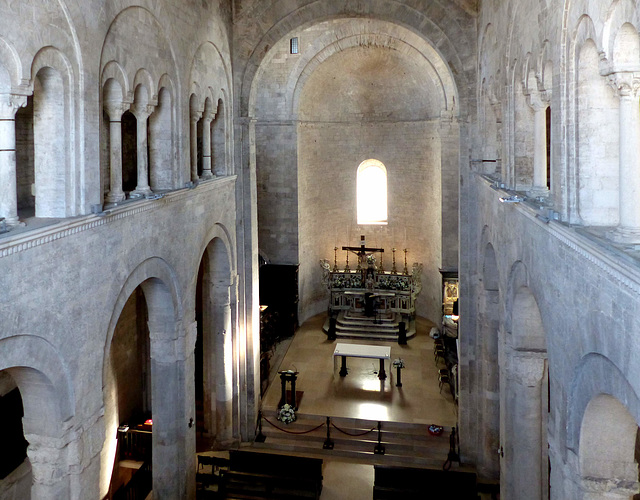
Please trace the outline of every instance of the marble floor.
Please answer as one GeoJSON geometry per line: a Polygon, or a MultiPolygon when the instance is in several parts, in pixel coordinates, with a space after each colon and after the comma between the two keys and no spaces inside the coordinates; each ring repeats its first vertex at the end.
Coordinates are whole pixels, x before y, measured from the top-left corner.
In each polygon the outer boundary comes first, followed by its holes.
{"type": "MultiPolygon", "coordinates": [[[[333,353],[336,341],[327,341],[327,335],[321,330],[326,314],[321,314],[306,321],[297,331],[278,369],[299,371],[296,390],[304,392],[297,411],[302,414],[424,424],[435,424],[448,427],[457,426],[456,407],[447,386],[440,392],[438,384],[438,369],[443,365],[436,365],[433,354],[433,341],[428,334],[433,324],[426,319],[418,318],[416,322],[417,334],[404,345],[382,341],[364,341],[360,339],[341,339],[337,342],[389,346],[391,350],[391,360],[399,358],[404,359],[405,367],[402,371],[402,387],[396,387],[396,370],[387,368],[388,377],[384,382],[378,379],[379,361],[374,359],[348,358],[349,374],[345,377],[339,377],[339,361],[334,364],[333,353]]],[[[268,389],[263,400],[263,410],[276,410],[281,394],[280,380],[276,378],[268,389]]]]}

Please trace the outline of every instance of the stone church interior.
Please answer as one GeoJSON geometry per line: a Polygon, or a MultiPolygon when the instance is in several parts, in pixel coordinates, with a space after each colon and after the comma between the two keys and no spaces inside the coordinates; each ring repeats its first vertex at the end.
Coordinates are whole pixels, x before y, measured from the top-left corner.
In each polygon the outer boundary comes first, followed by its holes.
{"type": "MultiPolygon", "coordinates": [[[[252,487],[250,498],[327,498],[331,462],[376,464],[362,498],[376,498],[639,499],[640,345],[640,6],[635,0],[115,0],[0,0],[0,499],[147,499],[235,498],[233,488],[252,487]]],[[[336,498],[359,498],[345,488],[336,498]]]]}

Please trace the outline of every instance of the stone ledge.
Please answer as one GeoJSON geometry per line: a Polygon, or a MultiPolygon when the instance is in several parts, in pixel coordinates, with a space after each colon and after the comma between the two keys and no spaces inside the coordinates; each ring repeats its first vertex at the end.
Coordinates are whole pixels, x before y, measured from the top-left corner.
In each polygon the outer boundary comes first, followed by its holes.
{"type": "Polygon", "coordinates": [[[166,205],[184,200],[192,196],[191,191],[195,194],[218,189],[222,185],[236,182],[237,176],[233,175],[200,182],[197,187],[192,189],[184,188],[167,193],[163,198],[156,200],[143,200],[131,202],[121,206],[108,209],[108,214],[100,216],[93,214],[76,217],[28,232],[22,232],[14,236],[6,236],[0,242],[0,259],[32,248],[46,244],[71,235],[142,213],[160,209],[166,205]]]}

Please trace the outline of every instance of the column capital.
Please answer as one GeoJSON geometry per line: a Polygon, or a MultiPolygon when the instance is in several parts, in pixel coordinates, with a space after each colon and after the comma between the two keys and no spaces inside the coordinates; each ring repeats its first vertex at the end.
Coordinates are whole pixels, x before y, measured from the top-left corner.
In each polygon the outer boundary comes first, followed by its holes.
{"type": "Polygon", "coordinates": [[[208,111],[210,112],[206,112],[202,113],[202,118],[206,121],[210,122],[214,120],[216,115],[216,113],[212,111],[208,111]]]}
{"type": "Polygon", "coordinates": [[[130,108],[131,113],[135,116],[137,120],[144,120],[150,116],[155,110],[155,106],[151,104],[138,104],[134,103],[130,108]]]}
{"type": "Polygon", "coordinates": [[[129,104],[122,101],[105,101],[103,106],[109,117],[110,121],[119,121],[124,113],[126,111],[130,108],[129,104]]]}
{"type": "Polygon", "coordinates": [[[14,119],[17,111],[21,107],[25,107],[27,103],[27,96],[23,95],[9,94],[0,94],[0,119],[14,119]]]}
{"type": "Polygon", "coordinates": [[[640,73],[632,72],[616,72],[608,75],[609,83],[616,92],[619,97],[631,97],[633,98],[638,96],[638,91],[640,88],[640,73]]]}
{"type": "Polygon", "coordinates": [[[550,102],[550,97],[546,91],[534,90],[527,95],[527,102],[530,107],[535,111],[543,111],[549,106],[550,102]]]}
{"type": "Polygon", "coordinates": [[[203,114],[203,112],[201,111],[191,111],[190,116],[190,121],[195,123],[195,122],[199,121],[203,114]]]}

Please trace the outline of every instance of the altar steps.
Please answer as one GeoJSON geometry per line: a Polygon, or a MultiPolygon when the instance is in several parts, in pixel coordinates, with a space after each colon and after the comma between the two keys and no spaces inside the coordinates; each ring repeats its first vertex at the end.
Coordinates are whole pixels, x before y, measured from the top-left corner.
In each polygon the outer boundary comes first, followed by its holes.
{"type": "Polygon", "coordinates": [[[333,450],[322,449],[327,437],[326,417],[298,414],[296,422],[286,425],[276,420],[276,411],[266,411],[264,417],[284,431],[277,429],[263,419],[262,433],[266,438],[264,442],[254,442],[252,447],[259,450],[287,453],[293,453],[319,457],[346,458],[363,463],[441,468],[449,453],[449,436],[452,428],[445,427],[441,436],[430,436],[427,424],[419,424],[388,422],[381,422],[381,442],[385,451],[384,455],[373,453],[378,441],[377,421],[335,417],[331,418],[331,440],[334,444],[333,450]],[[340,432],[334,426],[345,432],[340,432]]]}
{"type": "MultiPolygon", "coordinates": [[[[403,319],[402,315],[395,313],[388,315],[381,314],[374,317],[368,317],[361,314],[357,314],[341,311],[336,320],[336,336],[339,338],[358,338],[374,340],[387,340],[397,342],[399,334],[399,324],[403,319]]],[[[415,320],[405,320],[405,324],[407,329],[407,339],[412,337],[416,334],[415,320]]],[[[328,317],[323,327],[324,332],[328,332],[330,319],[328,317]]]]}

